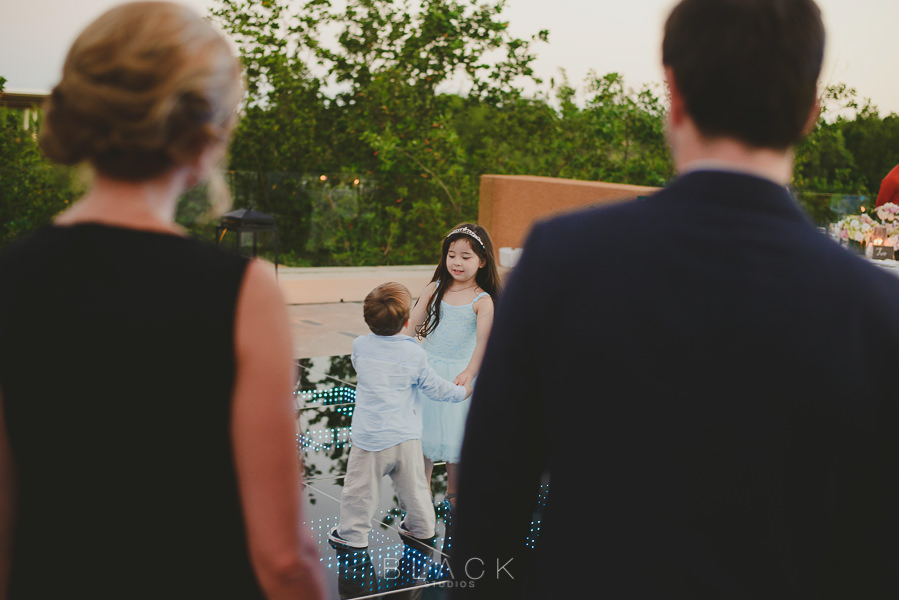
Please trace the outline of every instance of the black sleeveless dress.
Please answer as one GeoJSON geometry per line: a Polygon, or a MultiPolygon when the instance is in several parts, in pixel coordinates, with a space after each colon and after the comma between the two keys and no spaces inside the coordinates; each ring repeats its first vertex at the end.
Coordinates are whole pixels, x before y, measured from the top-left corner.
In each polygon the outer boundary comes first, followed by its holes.
{"type": "Polygon", "coordinates": [[[263,598],[250,564],[233,463],[229,423],[235,371],[234,326],[236,304],[247,261],[203,242],[179,236],[93,224],[45,227],[0,254],[0,382],[5,420],[19,479],[9,598],[263,598]]]}

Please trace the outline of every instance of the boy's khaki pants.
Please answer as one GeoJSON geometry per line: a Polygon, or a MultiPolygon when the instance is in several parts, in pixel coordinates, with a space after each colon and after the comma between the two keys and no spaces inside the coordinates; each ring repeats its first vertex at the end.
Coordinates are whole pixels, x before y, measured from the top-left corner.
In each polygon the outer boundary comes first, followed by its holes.
{"type": "Polygon", "coordinates": [[[403,525],[414,537],[424,539],[434,536],[436,532],[436,520],[429,485],[425,477],[423,458],[420,439],[412,439],[380,451],[368,451],[356,446],[351,447],[341,500],[339,521],[337,533],[352,546],[361,547],[367,546],[374,513],[378,507],[381,481],[386,474],[392,479],[401,507],[406,511],[403,525]]]}

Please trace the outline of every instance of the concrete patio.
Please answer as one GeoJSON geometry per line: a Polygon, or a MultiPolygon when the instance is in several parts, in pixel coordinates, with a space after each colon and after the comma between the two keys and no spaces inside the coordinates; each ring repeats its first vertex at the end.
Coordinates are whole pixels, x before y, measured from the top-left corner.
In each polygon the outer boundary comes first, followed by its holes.
{"type": "Polygon", "coordinates": [[[352,351],[352,342],[355,337],[369,333],[362,315],[362,302],[369,291],[379,284],[390,281],[406,284],[415,299],[430,280],[435,268],[434,264],[390,267],[334,267],[304,268],[278,267],[277,276],[285,297],[290,318],[293,338],[295,358],[307,358],[348,354],[352,351]]]}

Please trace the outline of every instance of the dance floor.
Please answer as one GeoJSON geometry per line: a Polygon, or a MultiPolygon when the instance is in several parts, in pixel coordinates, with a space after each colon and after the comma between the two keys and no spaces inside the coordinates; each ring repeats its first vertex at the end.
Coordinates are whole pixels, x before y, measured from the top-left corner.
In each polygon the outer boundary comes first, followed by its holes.
{"type": "MultiPolygon", "coordinates": [[[[296,399],[298,426],[298,448],[304,458],[306,492],[305,521],[317,545],[330,587],[330,598],[335,599],[384,597],[388,599],[401,598],[440,599],[446,596],[449,586],[464,584],[450,580],[447,560],[452,551],[452,521],[443,501],[446,489],[445,465],[436,463],[432,482],[437,520],[437,540],[433,548],[404,544],[397,529],[402,517],[390,478],[382,479],[380,505],[375,515],[368,549],[359,551],[337,550],[329,544],[328,533],[338,522],[341,492],[350,446],[350,427],[355,395],[355,373],[348,355],[299,359],[296,399]]],[[[539,519],[534,520],[535,537],[539,531],[539,519]]]]}

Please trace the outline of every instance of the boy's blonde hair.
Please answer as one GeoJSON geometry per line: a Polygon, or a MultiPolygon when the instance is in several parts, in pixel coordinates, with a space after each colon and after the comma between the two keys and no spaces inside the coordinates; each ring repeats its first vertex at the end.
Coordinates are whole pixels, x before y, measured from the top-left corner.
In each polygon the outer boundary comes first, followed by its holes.
{"type": "Polygon", "coordinates": [[[389,282],[380,285],[373,289],[366,297],[363,304],[363,313],[364,319],[371,331],[377,335],[388,336],[394,335],[400,332],[408,319],[410,314],[412,296],[407,287],[397,282],[389,282]]]}

